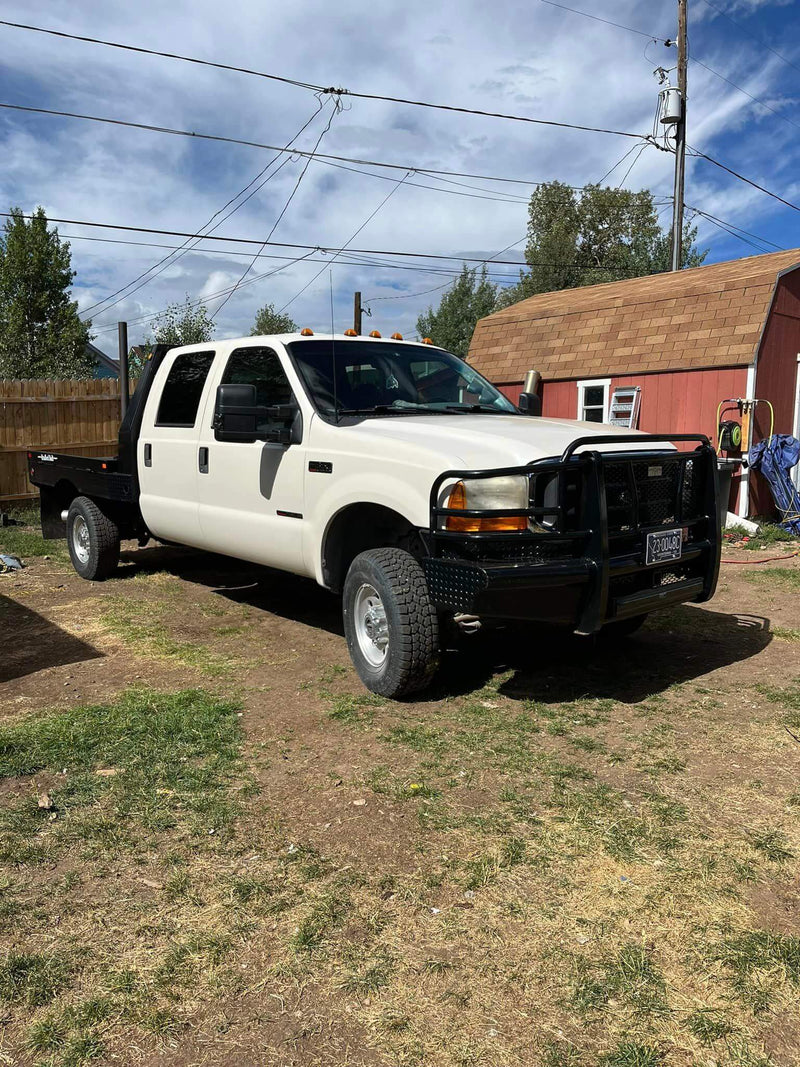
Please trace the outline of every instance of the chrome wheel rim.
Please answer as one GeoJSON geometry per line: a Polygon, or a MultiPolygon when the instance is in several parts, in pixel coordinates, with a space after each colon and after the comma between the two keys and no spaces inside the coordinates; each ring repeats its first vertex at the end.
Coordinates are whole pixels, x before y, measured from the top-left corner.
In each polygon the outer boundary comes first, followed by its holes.
{"type": "Polygon", "coordinates": [[[82,565],[88,564],[90,555],[90,540],[88,526],[82,515],[76,515],[72,524],[72,543],[75,556],[82,565]]]}
{"type": "Polygon", "coordinates": [[[354,619],[356,635],[360,651],[371,667],[378,669],[384,664],[389,648],[389,633],[386,613],[381,597],[372,585],[364,584],[357,591],[354,604],[354,619]]]}

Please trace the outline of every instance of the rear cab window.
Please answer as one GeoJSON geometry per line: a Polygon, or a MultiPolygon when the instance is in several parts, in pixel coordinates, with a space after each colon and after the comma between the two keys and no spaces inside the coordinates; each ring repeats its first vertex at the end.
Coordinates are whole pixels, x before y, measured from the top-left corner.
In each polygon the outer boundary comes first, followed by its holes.
{"type": "Polygon", "coordinates": [[[193,428],[196,422],[199,407],[207,377],[215,356],[214,351],[185,353],[177,356],[171,366],[161,391],[155,425],[161,427],[193,428]]]}

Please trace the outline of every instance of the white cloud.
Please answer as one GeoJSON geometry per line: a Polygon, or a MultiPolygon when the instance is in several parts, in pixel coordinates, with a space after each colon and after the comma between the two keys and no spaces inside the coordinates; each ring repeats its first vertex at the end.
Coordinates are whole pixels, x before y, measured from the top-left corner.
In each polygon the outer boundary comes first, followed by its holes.
{"type": "MultiPolygon", "coordinates": [[[[650,132],[657,87],[651,71],[663,52],[622,31],[525,0],[490,6],[478,0],[374,5],[368,14],[357,0],[296,0],[291,6],[248,0],[225,6],[202,0],[111,5],[95,0],[6,0],[5,17],[298,77],[313,83],[639,132],[650,132]]],[[[263,150],[65,119],[0,112],[0,200],[30,208],[41,202],[51,215],[193,233],[254,177],[271,156],[263,150]]],[[[317,108],[313,93],[262,79],[2,28],[4,101],[94,114],[281,145],[317,108]]],[[[422,167],[583,184],[597,180],[634,144],[624,139],[346,97],[348,109],[336,118],[321,147],[330,153],[422,167]]],[[[486,188],[503,197],[525,194],[525,187],[460,178],[477,193],[415,173],[353,241],[353,247],[489,256],[525,234],[526,204],[478,198],[486,188]]],[[[792,187],[797,160],[792,129],[695,65],[690,68],[690,141],[783,191],[792,187]]],[[[339,248],[393,188],[389,181],[313,162],[272,240],[339,248]]],[[[207,295],[235,282],[257,246],[208,241],[215,253],[190,252],[107,312],[93,310],[100,347],[113,347],[115,319],[127,317],[135,340],[148,324],[133,324],[186,294],[207,295]]],[[[373,304],[373,325],[412,334],[417,314],[439,295],[422,293],[447,280],[439,274],[411,271],[417,261],[387,256],[395,266],[343,262],[333,266],[337,329],[349,325],[353,289],[370,296],[423,295],[373,304]]],[[[181,238],[63,226],[70,233],[81,309],[110,294],[167,254],[181,238]],[[81,236],[137,242],[117,245],[77,239],[81,236]]],[[[717,36],[720,20],[705,23],[692,34],[692,46],[705,61],[795,119],[785,67],[744,35],[735,48],[717,36]]],[[[323,265],[261,258],[252,273],[281,272],[242,287],[219,315],[220,336],[247,333],[259,305],[288,303],[323,265]]],[[[776,204],[698,161],[690,166],[687,200],[748,227],[772,225],[776,204]]],[[[288,197],[304,163],[294,159],[219,228],[218,235],[264,239],[288,197]]],[[[633,0],[607,0],[603,15],[666,37],[674,32],[672,11],[646,11],[633,0]]],[[[627,184],[670,194],[672,158],[648,148],[633,169],[627,184]]],[[[327,270],[289,308],[300,322],[326,326],[330,317],[327,270]]],[[[800,243],[785,212],[781,243],[800,243]]],[[[312,147],[321,128],[319,118],[302,137],[302,147],[312,147]]],[[[430,260],[428,269],[458,270],[460,262],[430,260]]],[[[302,251],[273,246],[265,254],[296,257],[302,251]]],[[[748,251],[723,238],[727,255],[748,251]]],[[[495,266],[495,273],[515,276],[514,267],[495,266]]],[[[631,156],[613,175],[625,174],[631,156]]],[[[382,171],[396,180],[405,172],[382,171]]]]}

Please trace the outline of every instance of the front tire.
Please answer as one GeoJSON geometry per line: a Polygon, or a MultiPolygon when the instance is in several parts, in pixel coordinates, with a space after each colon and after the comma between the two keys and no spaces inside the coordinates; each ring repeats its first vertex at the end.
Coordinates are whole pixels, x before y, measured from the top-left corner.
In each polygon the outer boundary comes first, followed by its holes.
{"type": "Polygon", "coordinates": [[[101,510],[96,503],[87,497],[82,496],[74,499],[68,511],[67,522],[67,540],[70,557],[75,571],[86,580],[105,580],[114,572],[119,561],[120,547],[120,536],[117,524],[101,510]]]}
{"type": "Polygon", "coordinates": [[[409,553],[396,548],[366,550],[355,558],[346,577],[343,594],[343,614],[345,634],[350,654],[358,675],[367,688],[381,696],[396,698],[426,688],[439,665],[438,614],[430,598],[424,573],[418,561],[409,553]]]}

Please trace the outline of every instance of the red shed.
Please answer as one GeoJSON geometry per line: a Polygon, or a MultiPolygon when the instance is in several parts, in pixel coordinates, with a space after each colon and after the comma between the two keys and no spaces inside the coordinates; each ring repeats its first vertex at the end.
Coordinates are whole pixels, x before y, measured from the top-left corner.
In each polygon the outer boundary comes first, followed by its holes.
{"type": "MultiPolygon", "coordinates": [[[[649,432],[704,432],[716,443],[717,406],[724,399],[737,398],[770,400],[774,408],[775,432],[800,434],[800,249],[645,277],[536,295],[478,321],[470,349],[469,361],[514,400],[518,398],[526,372],[533,368],[542,374],[543,415],[608,422],[625,410],[625,387],[638,387],[636,427],[649,432]]],[[[747,473],[734,480],[731,503],[741,515],[767,513],[772,505],[766,488],[757,477],[751,487],[747,473]]],[[[765,404],[755,408],[752,443],[769,434],[769,414],[765,404]]],[[[735,408],[727,415],[738,418],[735,408]]]]}

